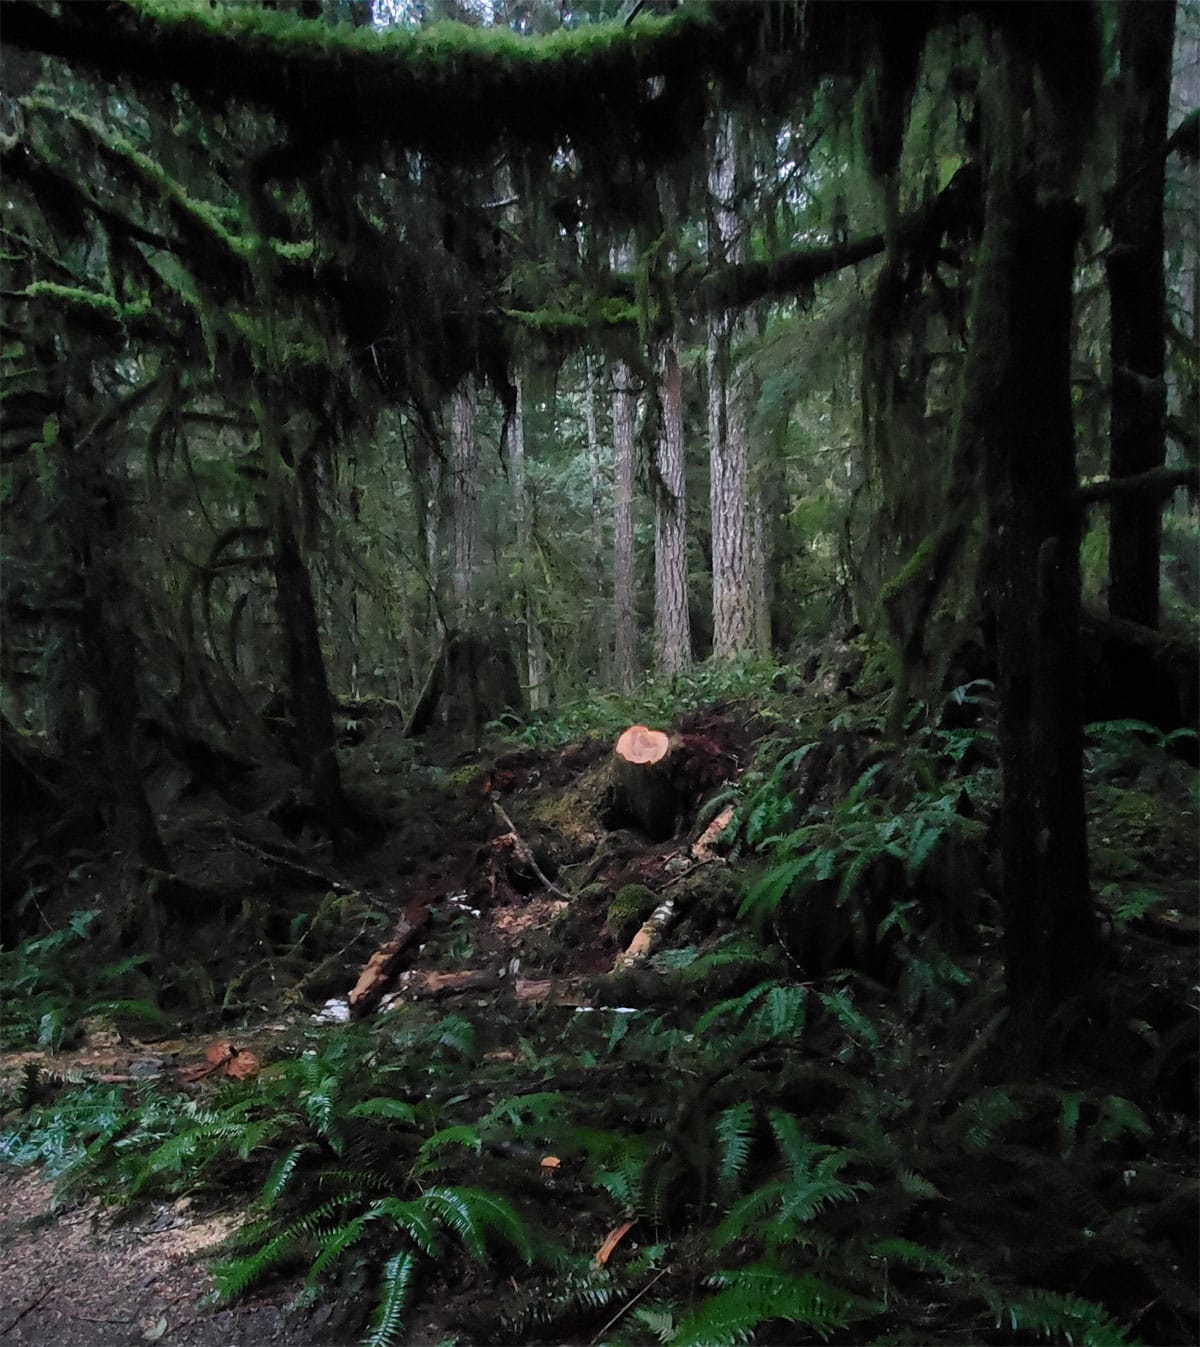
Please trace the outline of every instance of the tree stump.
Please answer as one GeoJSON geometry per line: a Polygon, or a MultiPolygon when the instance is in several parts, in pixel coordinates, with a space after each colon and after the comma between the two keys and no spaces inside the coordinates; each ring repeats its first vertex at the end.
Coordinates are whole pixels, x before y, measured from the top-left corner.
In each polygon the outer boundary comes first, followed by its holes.
{"type": "Polygon", "coordinates": [[[662,841],[672,836],[676,828],[680,804],[674,779],[672,758],[673,742],[665,732],[635,724],[621,734],[614,748],[613,769],[615,795],[618,808],[625,813],[653,840],[662,841]]]}

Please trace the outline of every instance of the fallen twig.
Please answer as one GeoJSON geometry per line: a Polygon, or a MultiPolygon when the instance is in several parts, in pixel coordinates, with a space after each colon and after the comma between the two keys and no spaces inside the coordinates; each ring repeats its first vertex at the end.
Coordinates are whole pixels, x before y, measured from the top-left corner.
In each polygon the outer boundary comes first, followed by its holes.
{"type": "Polygon", "coordinates": [[[512,820],[494,795],[492,801],[494,809],[512,837],[517,854],[523,862],[528,864],[544,887],[566,901],[570,901],[570,895],[559,888],[544,874],[534,857],[532,851],[519,835],[512,820]]]}
{"type": "Polygon", "coordinates": [[[21,1320],[44,1302],[54,1289],[53,1284],[45,1288],[38,1297],[31,1302],[14,1317],[4,1328],[0,1330],[0,1334],[7,1335],[21,1320]]]}
{"type": "Polygon", "coordinates": [[[670,1266],[660,1270],[645,1287],[622,1306],[618,1311],[600,1330],[589,1342],[589,1347],[599,1342],[620,1319],[667,1274],[673,1270],[670,1266]]]}

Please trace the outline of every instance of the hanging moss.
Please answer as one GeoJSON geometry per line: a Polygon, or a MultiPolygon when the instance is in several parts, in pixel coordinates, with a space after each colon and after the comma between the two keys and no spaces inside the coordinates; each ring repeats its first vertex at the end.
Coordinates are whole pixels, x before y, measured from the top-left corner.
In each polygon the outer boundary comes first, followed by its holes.
{"type": "Polygon", "coordinates": [[[19,294],[26,299],[51,299],[63,306],[86,327],[99,335],[107,337],[124,334],[128,325],[146,317],[150,311],[149,301],[144,299],[127,304],[123,304],[111,296],[95,291],[48,281],[38,281],[29,283],[19,294]]]}

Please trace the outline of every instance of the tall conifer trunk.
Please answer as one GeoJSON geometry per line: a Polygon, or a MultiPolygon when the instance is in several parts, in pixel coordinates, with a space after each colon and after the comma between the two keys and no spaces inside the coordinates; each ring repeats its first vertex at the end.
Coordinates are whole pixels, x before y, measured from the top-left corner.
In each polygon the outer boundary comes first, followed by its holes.
{"type": "MultiPolygon", "coordinates": [[[[1163,211],[1165,174],[1163,151],[1166,140],[1176,0],[1121,0],[1118,21],[1121,79],[1121,97],[1116,182],[1110,210],[1112,238],[1106,264],[1110,300],[1112,379],[1110,477],[1132,476],[1162,465],[1165,461],[1166,389],[1164,375],[1166,314],[1163,211]]],[[[1162,503],[1155,499],[1117,498],[1110,503],[1108,611],[1115,617],[1154,627],[1158,625],[1162,503]]]]}
{"type": "Polygon", "coordinates": [[[655,550],[656,572],[655,605],[655,647],[657,672],[670,676],[691,664],[691,640],[687,575],[687,516],[682,393],[682,376],[673,339],[660,343],[658,362],[660,422],[655,489],[655,550]]]}
{"type": "MultiPolygon", "coordinates": [[[[1034,70],[1024,48],[995,39],[995,58],[983,102],[987,208],[971,314],[970,342],[957,435],[973,438],[982,450],[988,507],[988,550],[997,641],[1006,971],[1010,1003],[1023,1041],[1032,1046],[1046,1010],[1087,985],[1095,970],[1097,940],[1087,876],[1078,667],[1080,521],[1070,391],[1072,285],[1082,212],[1071,197],[1070,147],[1060,154],[1048,96],[1035,94],[1034,70]]],[[[1094,12],[1083,5],[1056,10],[1077,12],[1079,78],[1098,68],[1094,12]]]]}
{"type": "Polygon", "coordinates": [[[525,629],[526,667],[529,706],[533,710],[541,709],[548,701],[546,653],[532,587],[533,522],[526,480],[523,405],[523,385],[520,375],[513,375],[516,397],[507,432],[510,470],[521,576],[521,599],[525,629]]]}
{"type": "Polygon", "coordinates": [[[619,361],[613,365],[612,415],[614,451],[613,519],[614,523],[613,578],[614,644],[614,674],[619,688],[626,692],[633,690],[637,676],[636,651],[635,570],[633,501],[634,492],[636,395],[632,388],[632,374],[625,362],[619,361]]]}
{"type": "MultiPolygon", "coordinates": [[[[709,321],[707,360],[708,378],[713,591],[713,644],[716,657],[729,657],[752,650],[755,644],[753,562],[749,493],[745,376],[733,366],[734,315],[729,311],[713,315],[709,321]]],[[[724,114],[717,119],[709,176],[712,218],[710,226],[709,257],[714,266],[744,261],[744,237],[734,206],[737,171],[735,141],[731,116],[724,114]]]]}
{"type": "Polygon", "coordinates": [[[452,589],[455,625],[460,631],[472,628],[476,615],[476,576],[479,548],[479,518],[477,492],[478,448],[476,433],[476,396],[473,378],[467,376],[452,395],[450,436],[452,481],[451,524],[453,543],[452,589]]]}
{"type": "Polygon", "coordinates": [[[585,417],[591,490],[592,520],[591,527],[592,549],[592,568],[595,611],[598,615],[596,641],[598,682],[607,682],[611,656],[608,633],[609,623],[605,578],[604,519],[604,485],[599,433],[597,428],[595,370],[590,358],[585,356],[585,417]]]}

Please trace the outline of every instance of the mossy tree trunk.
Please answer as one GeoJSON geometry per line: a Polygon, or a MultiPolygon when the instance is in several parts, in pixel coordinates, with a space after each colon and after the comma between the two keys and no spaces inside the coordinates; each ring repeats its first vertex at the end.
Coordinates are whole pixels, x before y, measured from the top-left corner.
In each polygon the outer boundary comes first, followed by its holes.
{"type": "Polygon", "coordinates": [[[121,624],[122,594],[131,588],[117,546],[124,520],[121,484],[111,479],[95,449],[75,442],[73,427],[63,424],[58,447],[64,464],[66,504],[72,523],[72,551],[80,580],[78,633],[82,672],[93,692],[106,772],[111,789],[108,805],[114,849],[157,871],[169,870],[168,857],[145,792],[134,749],[134,731],[140,709],[138,672],[132,661],[140,643],[121,624]]]}
{"type": "MultiPolygon", "coordinates": [[[[988,513],[988,550],[998,661],[999,747],[1002,775],[1002,853],[1007,987],[1020,1040],[1032,1043],[1047,1008],[1086,988],[1095,970],[1097,939],[1088,886],[1078,668],[1080,522],[1070,392],[1072,281],[1083,212],[1070,196],[1071,168],[1058,159],[1054,137],[1063,134],[1050,110],[1036,98],[1033,65],[1022,47],[997,40],[990,87],[984,98],[984,139],[988,147],[986,215],[971,317],[971,348],[965,371],[958,435],[973,437],[982,450],[988,513]]],[[[1079,5],[1081,42],[1090,40],[1091,8],[1079,5]]]]}
{"type": "Polygon", "coordinates": [[[294,728],[294,748],[302,784],[311,797],[315,812],[335,837],[344,825],[347,813],[335,749],[336,740],[333,707],[319,631],[311,580],[299,543],[291,503],[286,489],[278,489],[271,505],[272,560],[277,611],[284,640],[294,728]]]}
{"type": "MultiPolygon", "coordinates": [[[[1116,184],[1110,206],[1112,240],[1106,263],[1110,302],[1112,376],[1110,478],[1133,476],[1165,463],[1166,391],[1164,376],[1166,313],[1163,212],[1168,111],[1176,0],[1122,0],[1118,20],[1121,79],[1121,95],[1116,184]]],[[[1153,627],[1158,625],[1162,501],[1134,496],[1113,498],[1110,505],[1108,604],[1111,616],[1153,627]]]]}

